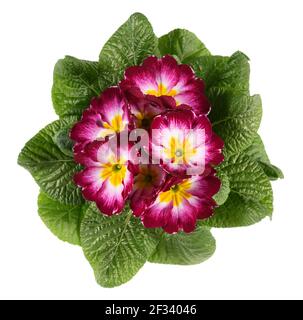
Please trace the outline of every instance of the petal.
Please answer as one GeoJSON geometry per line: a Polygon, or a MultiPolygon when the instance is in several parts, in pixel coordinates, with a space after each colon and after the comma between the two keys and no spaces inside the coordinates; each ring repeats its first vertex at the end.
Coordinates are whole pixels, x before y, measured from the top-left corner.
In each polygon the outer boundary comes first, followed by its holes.
{"type": "Polygon", "coordinates": [[[150,71],[152,74],[157,75],[160,71],[161,66],[160,59],[154,56],[150,56],[144,60],[142,64],[142,68],[144,68],[150,71]]]}
{"type": "Polygon", "coordinates": [[[144,98],[133,100],[133,104],[130,104],[130,108],[131,114],[135,116],[137,125],[138,128],[149,129],[150,124],[154,117],[165,111],[169,108],[169,104],[173,102],[169,99],[162,99],[155,96],[145,95],[144,98]],[[147,122],[144,125],[143,121],[147,122]]]}
{"type": "Polygon", "coordinates": [[[158,228],[163,226],[166,225],[167,221],[169,218],[172,208],[172,204],[168,204],[168,205],[162,203],[156,202],[154,204],[147,209],[144,213],[142,217],[142,221],[145,227],[150,228],[158,228]]]}
{"type": "Polygon", "coordinates": [[[123,180],[123,185],[124,187],[122,195],[123,195],[124,199],[126,199],[131,192],[133,187],[134,180],[133,178],[133,174],[128,170],[127,169],[125,176],[123,180]]]}
{"type": "Polygon", "coordinates": [[[133,191],[130,196],[130,200],[131,200],[130,204],[133,211],[136,216],[141,215],[146,208],[149,207],[156,197],[165,181],[166,175],[164,171],[157,165],[141,165],[139,167],[137,175],[134,180],[134,184],[133,191]],[[144,180],[147,176],[151,178],[151,180],[147,182],[144,180]]]}
{"type": "Polygon", "coordinates": [[[183,130],[187,130],[191,129],[194,118],[195,117],[193,112],[189,110],[172,110],[174,111],[170,111],[163,115],[157,116],[153,121],[152,126],[151,124],[151,129],[160,130],[168,129],[172,130],[174,129],[183,130]]]}
{"type": "Polygon", "coordinates": [[[107,179],[102,185],[102,186],[97,195],[96,202],[96,203],[98,207],[101,212],[107,215],[111,215],[120,213],[122,211],[125,204],[125,200],[122,195],[123,188],[122,184],[118,186],[113,186],[107,179]]]}
{"type": "Polygon", "coordinates": [[[204,137],[203,141],[206,143],[211,140],[213,134],[211,122],[209,120],[206,115],[201,115],[195,118],[197,119],[194,120],[193,127],[194,130],[199,130],[203,131],[204,137]]]}
{"type": "Polygon", "coordinates": [[[94,183],[90,183],[92,184],[86,186],[82,188],[82,193],[84,198],[89,201],[96,201],[97,197],[97,195],[99,191],[102,186],[102,182],[98,182],[94,183]]]}
{"type": "Polygon", "coordinates": [[[165,225],[163,229],[167,232],[169,233],[173,233],[177,232],[181,230],[188,233],[194,231],[195,227],[196,227],[197,213],[197,209],[192,206],[191,205],[187,200],[184,200],[184,201],[181,205],[177,207],[173,207],[170,217],[167,224],[165,225]]]}
{"type": "Polygon", "coordinates": [[[75,153],[80,152],[85,146],[87,144],[96,140],[100,140],[104,141],[107,136],[112,136],[121,131],[130,129],[133,125],[130,120],[130,117],[127,105],[119,88],[113,87],[104,91],[100,97],[92,99],[90,108],[84,112],[81,121],[75,124],[71,131],[71,139],[77,142],[76,146],[74,149],[75,153]]]}
{"type": "Polygon", "coordinates": [[[189,166],[185,164],[169,163],[163,163],[161,165],[165,171],[166,171],[171,174],[176,175],[186,175],[187,169],[188,171],[189,166]]]}
{"type": "Polygon", "coordinates": [[[96,199],[96,195],[100,189],[102,185],[101,172],[102,168],[90,167],[92,168],[87,168],[80,172],[75,175],[74,178],[75,183],[79,186],[82,187],[82,192],[86,200],[93,201],[96,199]]]}
{"type": "MultiPolygon", "coordinates": [[[[190,66],[183,64],[182,64],[178,66],[179,72],[179,80],[175,88],[178,91],[184,91],[187,89],[191,88],[189,84],[191,83],[191,79],[192,81],[195,77],[195,75],[193,71],[190,66]]],[[[202,91],[204,91],[204,86],[203,84],[202,91]]]]}
{"type": "Polygon", "coordinates": [[[224,160],[224,156],[222,151],[224,144],[223,140],[219,137],[213,133],[211,141],[209,141],[206,145],[206,163],[210,163],[214,165],[219,165],[224,160]]]}
{"type": "Polygon", "coordinates": [[[110,132],[104,132],[108,135],[123,131],[128,129],[129,125],[133,125],[130,122],[130,117],[127,103],[121,90],[117,87],[112,87],[105,90],[100,97],[92,102],[92,109],[96,112],[101,115],[102,119],[100,126],[110,132]]]}
{"type": "Polygon", "coordinates": [[[102,165],[109,163],[113,163],[117,162],[118,156],[118,149],[116,139],[112,138],[105,142],[95,141],[87,146],[85,149],[85,154],[91,159],[97,163],[102,165]]]}
{"type": "Polygon", "coordinates": [[[198,219],[202,220],[211,217],[214,213],[214,208],[216,204],[214,200],[212,199],[210,199],[210,200],[202,202],[198,212],[198,219]]]}
{"type": "Polygon", "coordinates": [[[100,180],[101,174],[102,169],[97,167],[89,167],[91,168],[86,168],[82,171],[77,173],[74,178],[75,183],[80,186],[85,187],[85,186],[94,182],[98,182],[100,180]]]}
{"type": "Polygon", "coordinates": [[[179,80],[180,74],[177,62],[172,56],[167,55],[158,61],[162,64],[161,65],[160,74],[157,74],[157,79],[160,79],[157,84],[162,86],[162,91],[163,95],[167,95],[164,93],[168,93],[175,87],[179,80]]]}
{"type": "Polygon", "coordinates": [[[151,187],[143,189],[137,188],[133,191],[133,192],[130,197],[130,206],[135,216],[139,217],[152,202],[153,200],[151,196],[152,192],[152,187],[151,187]],[[145,196],[148,193],[150,193],[150,197],[145,196]]]}
{"type": "Polygon", "coordinates": [[[190,188],[187,191],[192,195],[197,197],[201,199],[210,199],[219,191],[221,186],[221,182],[220,179],[214,176],[205,176],[207,177],[199,176],[194,176],[189,180],[190,184],[190,188]]]}
{"type": "Polygon", "coordinates": [[[73,152],[75,155],[83,151],[86,145],[86,143],[84,142],[80,142],[82,143],[75,143],[75,145],[73,147],[73,152]]]}
{"type": "Polygon", "coordinates": [[[190,106],[197,115],[202,114],[208,114],[210,110],[210,104],[205,95],[202,93],[198,91],[186,90],[188,91],[181,91],[174,97],[176,101],[177,105],[178,105],[184,104],[190,106]]]}
{"type": "Polygon", "coordinates": [[[96,112],[95,110],[89,109],[84,112],[81,121],[75,124],[71,131],[70,135],[71,139],[77,142],[89,142],[94,140],[97,139],[103,129],[101,115],[96,112]]]}
{"type": "MultiPolygon", "coordinates": [[[[156,74],[152,71],[157,68],[154,65],[153,69],[140,66],[135,66],[127,69],[125,73],[125,80],[121,82],[122,87],[126,88],[130,88],[131,86],[138,87],[141,91],[142,93],[146,94],[149,92],[158,90],[158,84],[156,80],[156,74]]],[[[155,59],[157,58],[151,57],[147,59],[155,59]]]]}

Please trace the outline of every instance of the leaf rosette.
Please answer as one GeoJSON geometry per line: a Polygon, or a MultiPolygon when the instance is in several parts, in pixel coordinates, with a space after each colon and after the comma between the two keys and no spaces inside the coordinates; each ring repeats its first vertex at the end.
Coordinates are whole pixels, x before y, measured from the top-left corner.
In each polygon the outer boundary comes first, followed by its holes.
{"type": "Polygon", "coordinates": [[[145,16],[136,12],[118,29],[101,50],[98,61],[87,61],[68,56],[58,61],[54,70],[52,97],[54,109],[59,119],[46,127],[24,145],[17,162],[29,171],[41,189],[38,201],[39,215],[51,232],[62,240],[82,247],[85,255],[94,270],[97,282],[103,287],[115,287],[129,281],[148,261],[154,263],[188,265],[201,263],[214,255],[216,244],[210,229],[248,226],[272,216],[273,204],[271,181],[284,177],[282,171],[271,163],[258,132],[262,116],[262,103],[259,95],[249,95],[249,58],[239,51],[228,57],[213,55],[195,35],[187,30],[177,29],[159,38],[154,33],[151,25],[145,16]],[[129,139],[132,134],[137,138],[141,129],[150,134],[155,133],[138,152],[136,139],[129,139]],[[198,129],[200,133],[193,136],[192,131],[198,129]],[[198,166],[201,170],[193,173],[198,166]],[[127,136],[127,143],[122,143],[127,136]]]}

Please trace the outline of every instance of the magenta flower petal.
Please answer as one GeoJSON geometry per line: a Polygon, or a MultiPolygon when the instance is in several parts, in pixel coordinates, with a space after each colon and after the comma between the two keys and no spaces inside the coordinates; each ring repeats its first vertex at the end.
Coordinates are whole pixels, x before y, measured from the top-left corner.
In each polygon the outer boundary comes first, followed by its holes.
{"type": "Polygon", "coordinates": [[[124,181],[118,184],[117,183],[113,184],[110,178],[105,180],[102,185],[102,186],[98,192],[97,196],[95,200],[97,205],[101,212],[107,215],[111,215],[119,213],[122,211],[125,205],[125,201],[129,192],[129,187],[132,183],[132,178],[128,170],[124,177],[124,181]],[[123,186],[125,182],[126,186],[123,186]]]}
{"type": "Polygon", "coordinates": [[[173,97],[177,106],[184,104],[189,105],[196,114],[207,114],[210,109],[210,105],[204,93],[204,82],[196,77],[192,69],[186,65],[178,65],[176,60],[169,55],[159,59],[155,57],[150,57],[145,60],[142,65],[128,68],[125,73],[125,76],[120,85],[123,91],[131,92],[138,97],[140,92],[145,95],[152,95],[157,97],[166,96],[173,97]]]}
{"type": "Polygon", "coordinates": [[[132,125],[128,108],[128,106],[123,95],[119,88],[113,87],[104,91],[100,97],[92,100],[91,103],[90,108],[84,111],[81,121],[75,124],[71,131],[70,138],[76,142],[74,152],[76,153],[82,150],[85,146],[87,144],[96,140],[103,140],[107,137],[113,136],[125,130],[129,130],[132,125]]]}
{"type": "Polygon", "coordinates": [[[83,187],[82,191],[84,196],[87,200],[94,201],[98,192],[102,185],[102,180],[100,179],[101,173],[101,168],[97,167],[89,167],[91,168],[87,168],[75,175],[74,180],[76,184],[83,187]]]}
{"type": "Polygon", "coordinates": [[[74,152],[74,160],[83,166],[83,170],[75,175],[74,181],[82,190],[84,198],[90,201],[94,201],[102,213],[109,215],[120,213],[128,199],[134,215],[140,218],[146,227],[160,227],[170,234],[180,231],[191,232],[195,229],[197,219],[204,219],[212,215],[216,203],[212,197],[220,189],[220,181],[215,175],[214,165],[220,164],[223,160],[222,150],[225,143],[212,131],[211,124],[207,117],[210,107],[205,94],[204,82],[196,77],[192,69],[187,65],[179,65],[172,56],[168,55],[160,59],[152,56],[144,60],[141,66],[130,67],[125,72],[125,77],[118,86],[106,89],[99,97],[92,100],[89,109],[85,110],[81,120],[72,128],[70,136],[75,141],[74,152]],[[134,129],[145,129],[146,136],[142,130],[132,131],[134,129]],[[141,164],[148,160],[153,160],[148,164],[141,164]],[[127,136],[131,142],[124,141],[127,136]]]}
{"type": "Polygon", "coordinates": [[[149,96],[147,95],[142,99],[138,100],[134,103],[130,104],[130,109],[131,113],[134,117],[135,125],[136,123],[136,128],[139,128],[149,130],[150,125],[154,117],[162,113],[167,110],[167,107],[162,103],[161,99],[158,98],[153,96],[149,96]]]}
{"type": "Polygon", "coordinates": [[[205,115],[196,116],[191,110],[178,110],[170,111],[154,118],[151,126],[152,136],[151,148],[154,157],[166,171],[174,175],[187,174],[193,175],[196,174],[200,175],[209,167],[213,165],[218,165],[223,159],[222,151],[223,145],[222,140],[213,133],[210,122],[205,115]]]}
{"type": "Polygon", "coordinates": [[[83,195],[87,200],[95,202],[102,213],[109,215],[120,213],[125,205],[125,202],[132,189],[133,183],[133,175],[128,168],[128,146],[126,147],[122,146],[116,150],[113,150],[110,139],[109,142],[102,142],[96,141],[86,146],[84,150],[75,157],[78,162],[87,167],[84,170],[76,174],[74,179],[76,184],[82,188],[83,195]]]}
{"type": "Polygon", "coordinates": [[[219,179],[213,175],[208,177],[200,176],[181,178],[173,177],[169,179],[152,204],[146,209],[142,215],[142,220],[145,227],[156,228],[162,227],[167,233],[175,233],[182,230],[186,232],[192,232],[195,228],[197,219],[205,219],[209,217],[213,214],[213,210],[216,204],[212,197],[219,191],[221,183],[219,179]]]}

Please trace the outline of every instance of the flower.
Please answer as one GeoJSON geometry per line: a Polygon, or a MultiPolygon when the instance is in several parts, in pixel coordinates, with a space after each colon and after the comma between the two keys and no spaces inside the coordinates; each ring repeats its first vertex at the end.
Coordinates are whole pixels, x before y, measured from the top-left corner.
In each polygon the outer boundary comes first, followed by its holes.
{"type": "Polygon", "coordinates": [[[219,165],[224,159],[222,151],[224,143],[212,130],[211,124],[206,115],[196,116],[193,111],[186,109],[186,106],[180,106],[180,109],[171,111],[156,117],[154,119],[151,125],[152,135],[151,147],[154,158],[159,159],[162,166],[166,171],[172,174],[192,174],[201,174],[205,169],[209,169],[213,165],[219,165]]]}
{"type": "Polygon", "coordinates": [[[92,100],[88,109],[84,111],[81,120],[72,127],[70,138],[75,141],[74,152],[74,160],[83,166],[83,170],[75,175],[74,181],[82,190],[82,194],[86,200],[95,202],[101,213],[111,216],[120,213],[128,200],[134,216],[141,218],[145,227],[162,227],[167,233],[174,233],[183,230],[188,233],[194,230],[197,220],[210,217],[216,204],[212,197],[220,189],[220,181],[215,175],[214,165],[220,164],[223,160],[223,142],[212,130],[211,124],[207,117],[210,107],[205,95],[203,80],[196,78],[191,68],[186,65],[179,65],[173,57],[167,56],[159,59],[153,56],[145,59],[142,65],[128,68],[119,86],[106,89],[99,97],[92,100]]]}
{"type": "Polygon", "coordinates": [[[74,149],[76,153],[82,150],[85,145],[96,140],[103,140],[107,137],[113,136],[125,130],[128,131],[132,125],[130,119],[128,106],[122,93],[118,87],[112,87],[105,90],[99,98],[94,98],[91,102],[90,108],[84,111],[81,121],[76,124],[72,129],[70,135],[72,140],[76,142],[74,149]]]}
{"type": "Polygon", "coordinates": [[[107,215],[113,215],[121,212],[125,204],[125,202],[132,189],[133,183],[133,175],[128,168],[128,148],[122,147],[115,148],[115,144],[110,142],[102,142],[96,141],[87,145],[81,153],[79,153],[75,156],[75,160],[79,163],[86,167],[85,169],[75,175],[74,180],[77,185],[81,187],[84,198],[90,201],[95,201],[101,212],[107,215]]]}
{"type": "Polygon", "coordinates": [[[140,165],[135,167],[136,175],[134,179],[134,184],[132,193],[130,195],[130,206],[135,216],[140,216],[144,211],[151,203],[154,198],[160,190],[164,183],[166,178],[166,173],[162,168],[157,165],[150,165],[140,165]]]}
{"type": "Polygon", "coordinates": [[[145,227],[152,228],[157,228],[161,227],[168,233],[175,233],[182,230],[188,233],[192,232],[196,226],[197,219],[205,219],[209,217],[213,214],[213,210],[216,204],[212,197],[219,191],[221,183],[219,179],[214,176],[214,171],[209,176],[197,176],[181,178],[179,177],[170,177],[165,184],[163,188],[154,201],[144,212],[141,217],[142,220],[145,227]]]}
{"type": "Polygon", "coordinates": [[[154,117],[166,111],[175,106],[175,102],[173,98],[169,97],[157,97],[150,95],[143,95],[134,97],[130,97],[127,99],[129,103],[131,115],[133,116],[135,127],[140,129],[144,129],[148,131],[150,128],[151,123],[154,117]]]}
{"type": "Polygon", "coordinates": [[[135,66],[128,68],[125,72],[125,76],[120,85],[121,89],[129,95],[137,97],[141,94],[159,97],[173,97],[175,101],[175,107],[184,104],[189,106],[194,110],[196,114],[207,114],[210,109],[210,105],[204,93],[204,82],[196,77],[193,71],[189,66],[184,64],[178,65],[177,61],[171,56],[167,55],[159,59],[157,57],[151,56],[144,60],[142,66],[135,66]]]}

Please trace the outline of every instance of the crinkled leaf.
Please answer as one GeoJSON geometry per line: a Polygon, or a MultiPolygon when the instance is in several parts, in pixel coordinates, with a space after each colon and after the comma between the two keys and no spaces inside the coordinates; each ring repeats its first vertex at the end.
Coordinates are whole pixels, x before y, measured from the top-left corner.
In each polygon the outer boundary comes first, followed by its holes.
{"type": "Polygon", "coordinates": [[[197,76],[202,78],[205,82],[206,86],[206,93],[211,102],[212,108],[209,116],[213,124],[215,132],[225,140],[225,155],[228,156],[232,154],[239,153],[250,145],[259,127],[262,114],[261,98],[257,95],[249,97],[249,79],[250,69],[247,56],[240,52],[236,52],[231,57],[211,56],[205,56],[195,59],[191,64],[195,71],[197,76]]]}
{"type": "Polygon", "coordinates": [[[43,129],[35,136],[27,142],[20,154],[18,160],[18,164],[22,166],[29,171],[44,193],[45,193],[53,199],[65,204],[79,204],[83,203],[83,199],[81,195],[81,190],[74,184],[73,179],[74,174],[79,171],[81,167],[75,163],[72,157],[61,151],[54,141],[58,132],[64,128],[71,125],[71,119],[54,121],[43,129]]]}
{"type": "Polygon", "coordinates": [[[246,149],[245,150],[245,154],[251,158],[252,159],[258,161],[267,162],[269,163],[270,161],[265,149],[263,142],[259,134],[256,134],[253,140],[251,145],[246,149]]]}
{"type": "Polygon", "coordinates": [[[213,104],[216,100],[217,96],[222,94],[226,91],[236,91],[247,94],[249,93],[249,79],[250,71],[249,60],[247,56],[237,50],[231,57],[213,56],[203,56],[193,60],[190,63],[198,77],[202,78],[205,82],[207,95],[213,104]]]}
{"type": "Polygon", "coordinates": [[[245,151],[246,154],[252,159],[257,160],[260,165],[263,169],[266,175],[272,180],[282,179],[284,176],[282,171],[277,167],[271,164],[263,143],[261,137],[257,134],[254,139],[252,143],[245,151]]]}
{"type": "Polygon", "coordinates": [[[219,206],[225,203],[225,202],[228,198],[230,191],[230,186],[228,176],[224,174],[221,172],[219,172],[218,175],[221,181],[221,187],[218,193],[213,197],[216,202],[219,206]]]}
{"type": "Polygon", "coordinates": [[[192,60],[199,57],[204,56],[210,55],[210,53],[203,43],[191,32],[187,30],[181,29],[176,29],[163,36],[159,38],[159,42],[158,47],[159,47],[160,55],[163,56],[169,54],[178,57],[178,60],[182,63],[188,63],[192,60]]]}
{"type": "Polygon", "coordinates": [[[73,149],[74,143],[70,138],[69,133],[70,135],[71,126],[68,126],[63,128],[56,133],[54,137],[54,142],[59,148],[62,152],[68,156],[73,157],[73,149]]]}
{"type": "Polygon", "coordinates": [[[101,70],[105,77],[109,78],[111,82],[118,83],[121,79],[127,67],[140,64],[145,58],[155,53],[157,45],[157,38],[154,33],[151,25],[145,16],[139,13],[135,13],[116,31],[104,46],[100,54],[99,58],[101,70]]]}
{"type": "Polygon", "coordinates": [[[38,199],[38,211],[41,218],[44,223],[51,231],[51,232],[61,240],[71,243],[71,244],[80,245],[80,224],[82,219],[83,213],[83,209],[85,205],[81,204],[77,205],[71,205],[63,204],[50,198],[45,194],[41,192],[38,199]]]}
{"type": "Polygon", "coordinates": [[[189,265],[198,264],[203,262],[208,259],[214,254],[216,247],[216,243],[208,227],[198,226],[194,232],[188,234],[181,232],[177,234],[169,235],[171,234],[163,234],[162,238],[154,253],[149,259],[149,261],[155,263],[168,264],[189,265]]]}
{"type": "Polygon", "coordinates": [[[273,181],[279,179],[283,179],[284,177],[284,175],[281,169],[271,164],[262,162],[263,161],[259,161],[260,166],[262,167],[265,173],[269,178],[269,179],[273,181]]]}
{"type": "Polygon", "coordinates": [[[230,193],[226,202],[215,210],[215,215],[203,223],[212,227],[235,227],[251,225],[260,221],[267,216],[271,216],[273,207],[273,198],[271,185],[269,180],[260,166],[257,161],[251,160],[246,154],[241,154],[232,156],[224,161],[222,165],[218,169],[219,171],[228,176],[230,184],[230,193]]]}
{"type": "Polygon", "coordinates": [[[94,270],[96,279],[101,286],[108,287],[113,287],[118,286],[130,280],[141,268],[145,263],[147,259],[155,249],[160,239],[151,230],[144,228],[140,220],[134,217],[127,205],[121,215],[109,217],[101,214],[93,203],[87,210],[82,221],[80,234],[81,236],[81,242],[85,255],[92,266],[94,270]]]}
{"type": "Polygon", "coordinates": [[[239,153],[251,144],[255,136],[260,124],[262,116],[262,105],[260,95],[249,96],[243,95],[235,95],[231,93],[226,93],[219,98],[221,98],[214,107],[213,116],[212,122],[214,131],[224,140],[224,153],[226,157],[233,154],[239,153]]]}
{"type": "Polygon", "coordinates": [[[92,98],[101,94],[101,93],[109,84],[101,74],[100,68],[98,62],[94,62],[82,60],[69,56],[67,56],[63,59],[59,60],[56,64],[54,69],[52,93],[53,104],[56,112],[60,117],[71,115],[81,115],[84,109],[88,107],[92,98]]]}

